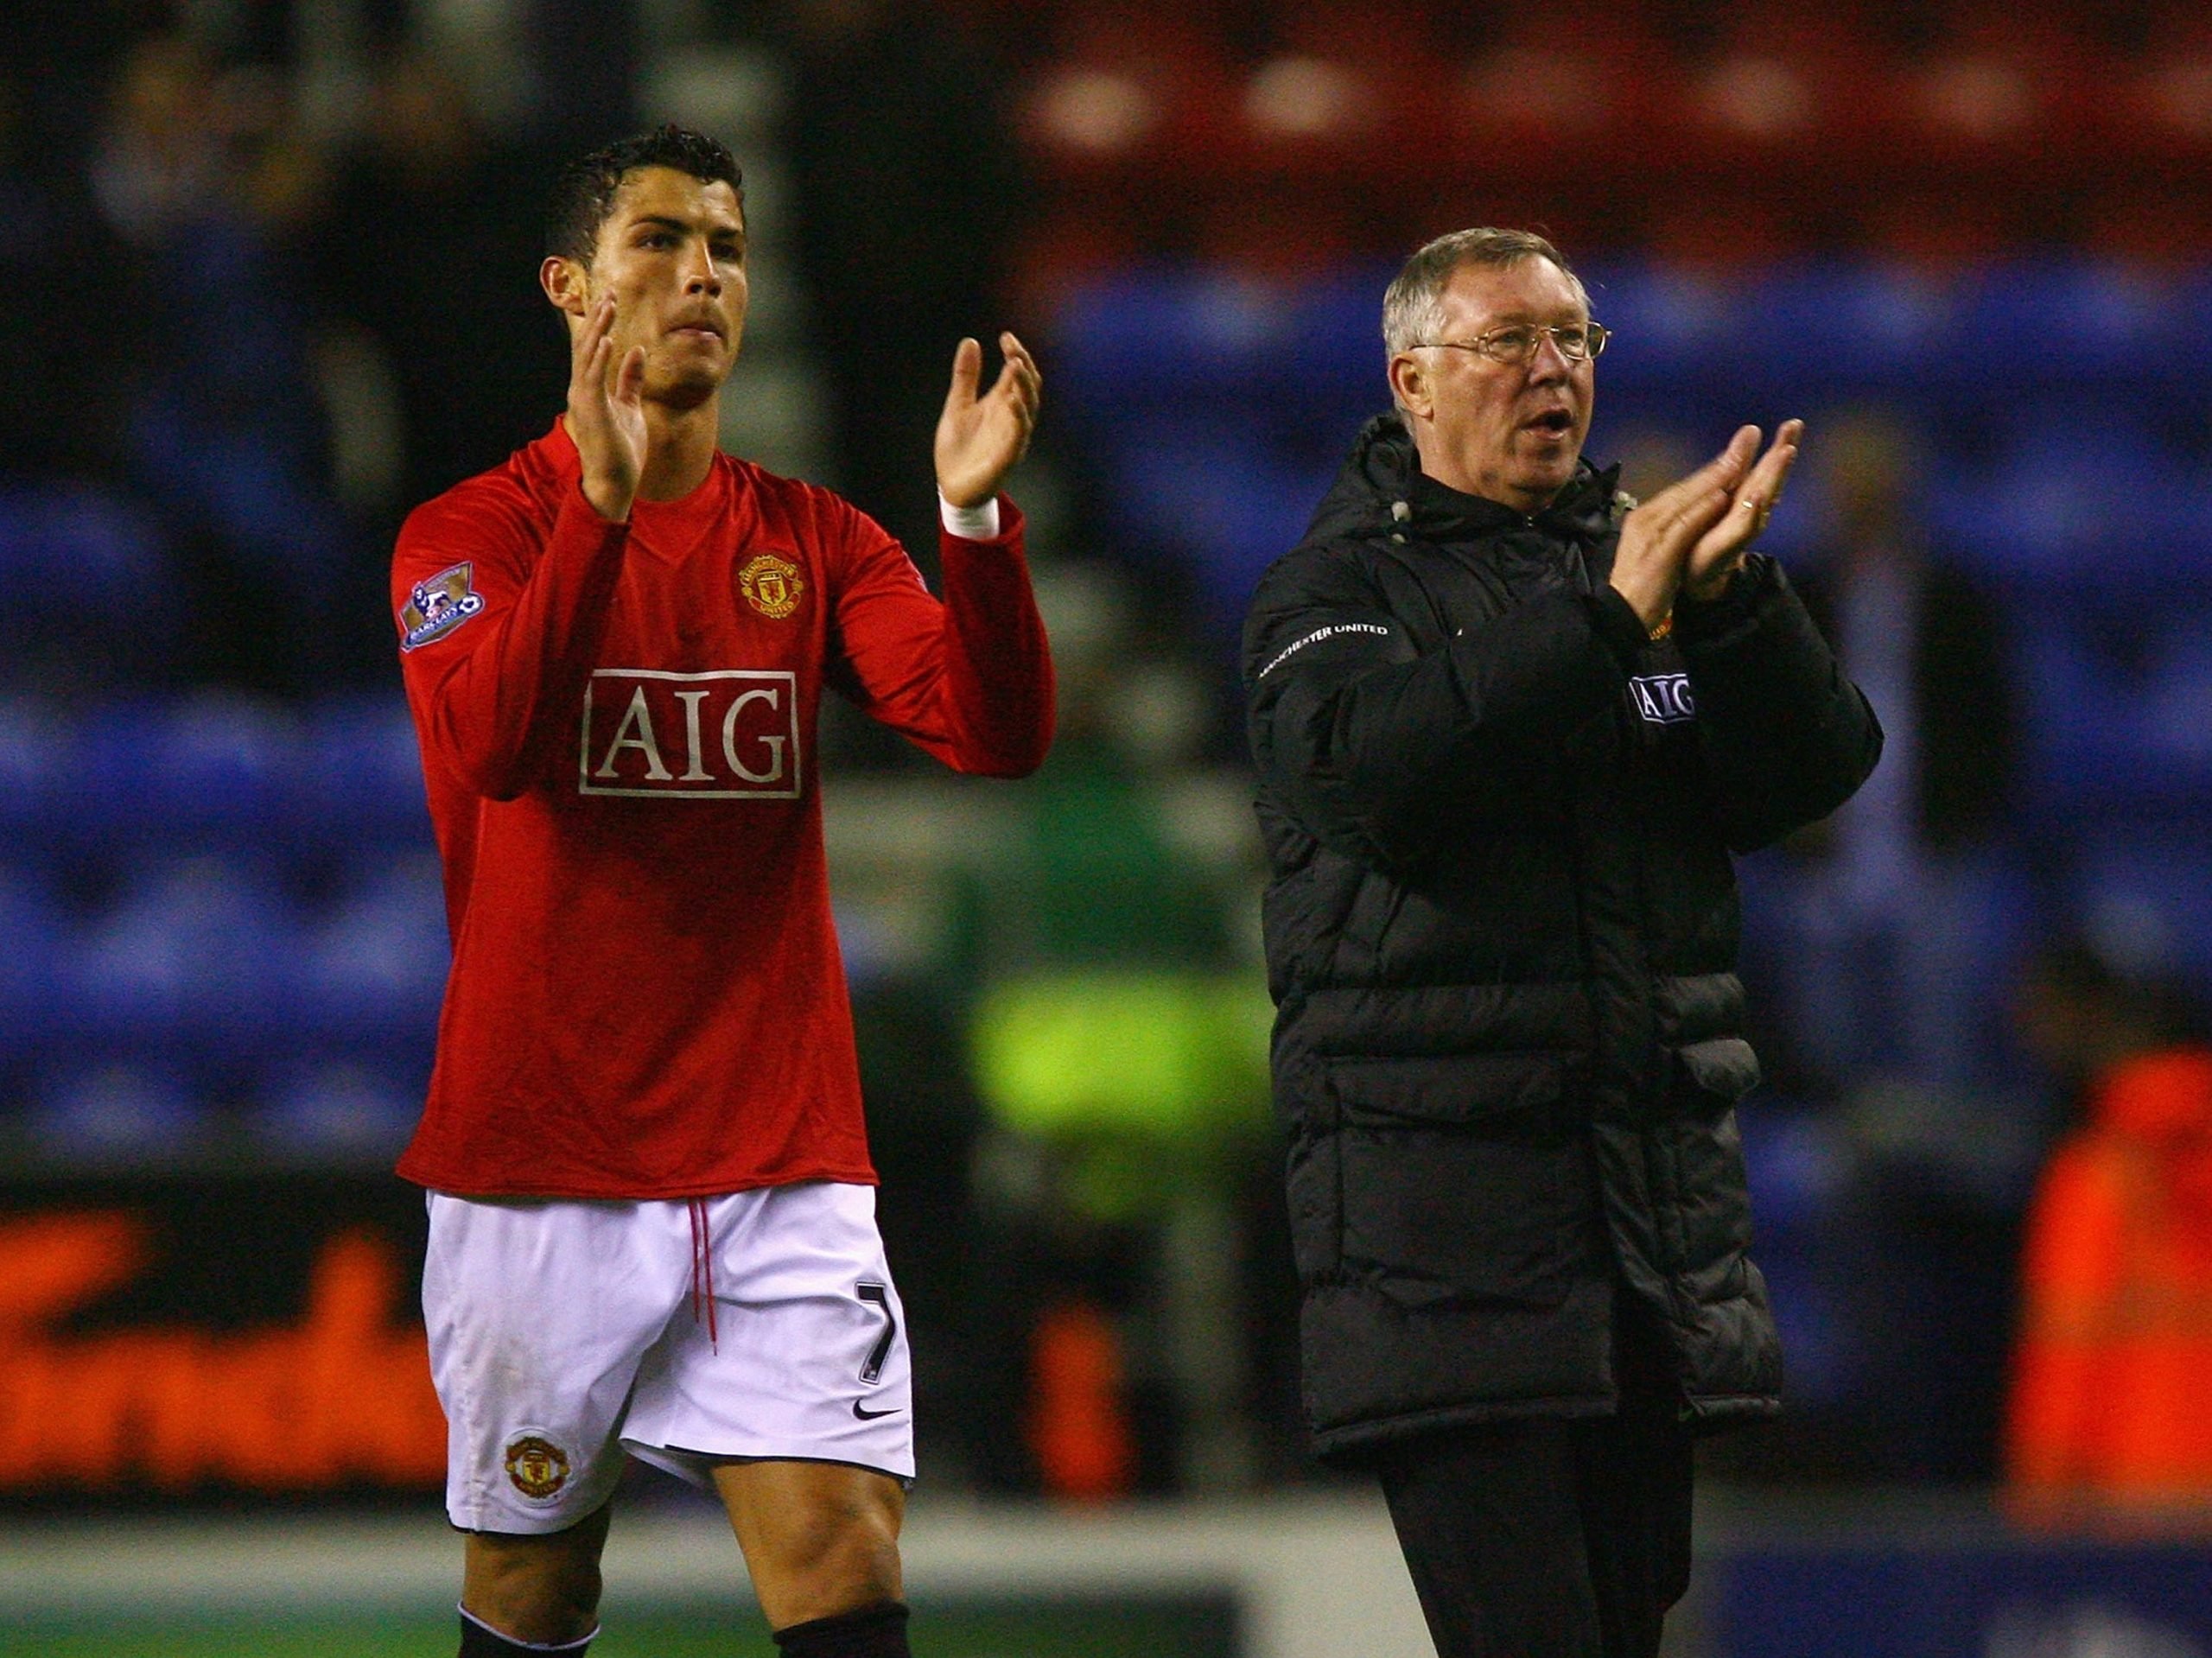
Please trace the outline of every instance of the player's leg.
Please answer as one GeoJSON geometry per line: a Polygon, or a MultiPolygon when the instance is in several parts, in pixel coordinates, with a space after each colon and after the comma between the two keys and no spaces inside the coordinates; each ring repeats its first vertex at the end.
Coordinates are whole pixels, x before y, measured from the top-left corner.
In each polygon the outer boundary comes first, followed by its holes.
{"type": "Polygon", "coordinates": [[[448,1422],[448,1514],[464,1534],[463,1653],[501,1654],[550,1648],[580,1652],[594,1631],[608,1505],[626,1458],[616,1435],[639,1366],[689,1287],[688,1245],[667,1242],[667,1224],[639,1223],[636,1204],[474,1200],[433,1193],[423,1293],[434,1381],[448,1422]]]}
{"type": "Polygon", "coordinates": [[[902,1307],[887,1268],[869,1186],[810,1182],[700,1202],[701,1286],[709,1293],[714,1315],[702,1321],[682,1312],[639,1369],[623,1441],[639,1458],[713,1486],[723,1498],[772,1629],[791,1658],[904,1658],[906,1653],[898,1545],[906,1483],[913,1477],[911,1369],[902,1307]]]}
{"type": "Polygon", "coordinates": [[[463,1635],[461,1658],[500,1658],[517,1650],[554,1650],[581,1654],[596,1631],[601,1584],[600,1562],[609,1525],[612,1504],[603,1504],[597,1511],[564,1531],[537,1535],[474,1532],[466,1538],[462,1600],[463,1635]]]}
{"type": "Polygon", "coordinates": [[[906,1658],[906,1613],[898,1538],[906,1501],[899,1482],[878,1471],[837,1464],[772,1460],[722,1464],[713,1470],[763,1612],[782,1650],[791,1658],[906,1658]]]}

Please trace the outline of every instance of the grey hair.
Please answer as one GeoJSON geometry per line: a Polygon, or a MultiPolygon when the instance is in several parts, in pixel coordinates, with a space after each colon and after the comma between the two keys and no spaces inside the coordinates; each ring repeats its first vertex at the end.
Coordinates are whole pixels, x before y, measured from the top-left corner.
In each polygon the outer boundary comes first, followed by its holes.
{"type": "Polygon", "coordinates": [[[1580,280],[1551,242],[1533,232],[1478,226],[1454,232],[1433,239],[1413,254],[1387,289],[1382,305],[1382,329],[1387,353],[1390,358],[1419,344],[1432,343],[1443,325],[1442,297],[1452,275],[1464,264],[1504,269],[1534,257],[1549,260],[1587,298],[1580,280]]]}

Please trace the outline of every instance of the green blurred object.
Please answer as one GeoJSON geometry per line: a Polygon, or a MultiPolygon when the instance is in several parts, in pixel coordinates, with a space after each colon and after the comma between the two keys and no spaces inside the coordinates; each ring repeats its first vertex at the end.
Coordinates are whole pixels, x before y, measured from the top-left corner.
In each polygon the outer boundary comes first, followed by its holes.
{"type": "Polygon", "coordinates": [[[1071,756],[1047,775],[1030,802],[1027,849],[1030,861],[1021,899],[1032,947],[1052,960],[1206,962],[1221,949],[1219,898],[1200,875],[1179,861],[1162,837],[1156,801],[1132,778],[1104,765],[1082,766],[1071,756]]]}
{"type": "Polygon", "coordinates": [[[1273,1009],[1257,973],[1229,950],[1221,873],[1178,854],[1168,842],[1159,791],[1107,743],[1076,738],[1058,749],[1025,798],[1026,832],[1013,855],[999,863],[987,902],[986,987],[973,1008],[969,1033],[976,1084],[995,1125],[1053,1153],[1061,1197],[1095,1220],[1121,1223],[1160,1212],[1188,1191],[1218,1184],[1230,1146],[1268,1128],[1267,1057],[1273,1009]]]}
{"type": "Polygon", "coordinates": [[[975,1011],[971,1035],[978,1088],[1000,1126],[1059,1150],[1065,1157],[1068,1195],[1097,1220],[1126,1220],[1159,1204],[1193,1176],[1203,1181],[1229,1144],[1267,1127],[1267,1054],[1273,1008],[1251,975],[1102,969],[1031,972],[1000,981],[984,993],[975,1011]]]}
{"type": "Polygon", "coordinates": [[[1181,974],[1146,969],[1095,969],[1019,975],[989,988],[975,1011],[974,1034],[979,1083],[1002,1125],[1043,1138],[1126,1134],[1162,1146],[1205,1144],[1255,1121],[1255,1101],[1265,1096],[1268,1039],[1273,1008],[1250,975],[1181,974]]]}
{"type": "MultiPolygon", "coordinates": [[[[1141,1601],[1084,1599],[1048,1604],[923,1606],[912,1624],[916,1648],[937,1658],[1235,1658],[1239,1649],[1233,1608],[1222,1598],[1171,1603],[1148,1598],[1141,1601]]],[[[0,1624],[0,1649],[13,1658],[421,1658],[452,1651],[458,1636],[454,1619],[385,1618],[365,1614],[350,1617],[121,1620],[97,1628],[79,1623],[0,1624]]],[[[765,1624],[754,1613],[710,1604],[609,1610],[607,1631],[593,1648],[593,1658],[773,1658],[775,1648],[765,1624]]]]}

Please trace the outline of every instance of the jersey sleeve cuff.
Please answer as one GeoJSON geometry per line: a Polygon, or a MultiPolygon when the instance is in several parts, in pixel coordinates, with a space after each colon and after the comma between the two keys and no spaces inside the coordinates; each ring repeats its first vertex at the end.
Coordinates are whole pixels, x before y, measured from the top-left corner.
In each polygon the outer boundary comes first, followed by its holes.
{"type": "Polygon", "coordinates": [[[999,499],[995,495],[982,502],[969,507],[956,506],[939,492],[941,522],[946,533],[963,540],[986,542],[998,539],[1001,533],[1001,517],[999,499]]]}

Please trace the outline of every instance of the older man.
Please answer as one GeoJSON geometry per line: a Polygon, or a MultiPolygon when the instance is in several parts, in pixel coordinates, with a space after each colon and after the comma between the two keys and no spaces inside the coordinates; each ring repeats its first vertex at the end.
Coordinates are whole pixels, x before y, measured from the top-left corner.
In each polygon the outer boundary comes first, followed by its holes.
{"type": "Polygon", "coordinates": [[[1730,858],[1833,810],[1873,768],[1881,733],[1771,560],[1748,550],[1784,484],[1802,429],[1788,422],[1765,452],[1748,426],[1707,466],[1637,507],[1581,458],[1605,332],[1560,254],[1536,235],[1480,228],[1444,237],[1415,254],[1385,295],[1383,326],[1395,412],[1370,422],[1301,543],[1262,578],[1246,627],[1243,664],[1272,877],[1263,912],[1276,1020],[1275,1094],[1291,1134],[1287,1185],[1304,1302],[1305,1405],[1320,1454],[1377,1470],[1439,1651],[1449,1658],[1656,1654],[1663,1616],[1688,1583],[1692,1436],[1778,1409],[1781,1359],[1762,1278],[1747,1257],[1749,1207],[1732,1106],[1758,1080],[1733,967],[1738,917],[1730,858]]]}

